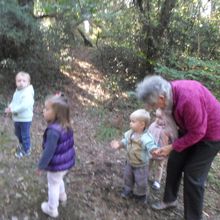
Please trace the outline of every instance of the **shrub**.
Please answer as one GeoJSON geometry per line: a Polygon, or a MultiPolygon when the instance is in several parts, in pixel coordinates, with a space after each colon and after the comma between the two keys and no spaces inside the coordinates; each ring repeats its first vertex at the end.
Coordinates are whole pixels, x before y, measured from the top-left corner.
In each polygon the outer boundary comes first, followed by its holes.
{"type": "Polygon", "coordinates": [[[40,86],[42,90],[42,85],[44,85],[43,80],[48,81],[51,77],[51,73],[55,73],[59,71],[58,61],[48,50],[43,41],[43,37],[37,20],[27,11],[25,7],[22,7],[18,5],[17,1],[6,1],[0,0],[0,15],[1,19],[0,26],[0,73],[8,86],[10,85],[14,85],[14,76],[16,72],[23,70],[30,73],[32,79],[35,83],[36,87],[40,86]]]}

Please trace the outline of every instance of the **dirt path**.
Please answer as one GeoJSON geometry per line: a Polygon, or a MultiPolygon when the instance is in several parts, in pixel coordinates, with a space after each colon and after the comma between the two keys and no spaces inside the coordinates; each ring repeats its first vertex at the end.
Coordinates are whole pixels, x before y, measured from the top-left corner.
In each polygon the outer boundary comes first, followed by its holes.
{"type": "MultiPolygon", "coordinates": [[[[168,220],[179,220],[183,219],[182,197],[180,192],[179,204],[177,209],[160,212],[154,212],[146,205],[138,204],[133,200],[124,200],[120,197],[120,193],[123,183],[122,177],[125,158],[125,154],[124,150],[116,152],[109,148],[109,141],[101,141],[97,140],[97,129],[103,120],[113,113],[104,111],[102,105],[103,101],[109,97],[108,91],[104,91],[100,85],[106,83],[101,73],[90,62],[90,55],[88,51],[78,52],[73,54],[72,64],[74,69],[71,73],[63,71],[66,77],[62,82],[64,91],[67,93],[70,99],[72,108],[72,123],[75,133],[75,141],[77,152],[77,164],[75,168],[70,171],[66,179],[66,187],[68,195],[68,202],[65,207],[59,206],[60,217],[57,219],[68,220],[82,219],[89,220],[137,220],[141,219],[168,220]]],[[[35,175],[35,168],[41,152],[41,148],[42,134],[46,125],[42,117],[42,102],[37,102],[35,106],[35,115],[33,120],[32,133],[32,137],[33,149],[30,157],[19,160],[14,157],[16,142],[13,132],[12,122],[9,120],[5,131],[1,133],[0,140],[0,186],[1,190],[0,199],[0,220],[38,220],[51,219],[42,214],[39,204],[47,198],[47,192],[46,179],[45,175],[39,177],[35,175]]],[[[204,215],[204,219],[220,219],[220,207],[219,198],[220,192],[215,190],[208,182],[205,202],[204,215]]],[[[155,201],[162,197],[163,185],[162,190],[157,193],[149,188],[149,201],[155,201]]],[[[219,169],[218,165],[215,169],[219,169]]]]}

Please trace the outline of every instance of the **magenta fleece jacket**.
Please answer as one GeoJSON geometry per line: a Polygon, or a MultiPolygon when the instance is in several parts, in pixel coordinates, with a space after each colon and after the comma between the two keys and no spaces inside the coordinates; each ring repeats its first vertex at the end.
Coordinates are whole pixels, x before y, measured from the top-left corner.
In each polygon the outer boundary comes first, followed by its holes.
{"type": "Polygon", "coordinates": [[[209,90],[200,83],[196,81],[190,80],[178,80],[176,81],[172,81],[171,83],[173,95],[173,115],[176,122],[178,126],[184,133],[184,135],[173,142],[173,149],[179,152],[201,141],[220,141],[220,105],[219,101],[215,98],[209,90]]]}

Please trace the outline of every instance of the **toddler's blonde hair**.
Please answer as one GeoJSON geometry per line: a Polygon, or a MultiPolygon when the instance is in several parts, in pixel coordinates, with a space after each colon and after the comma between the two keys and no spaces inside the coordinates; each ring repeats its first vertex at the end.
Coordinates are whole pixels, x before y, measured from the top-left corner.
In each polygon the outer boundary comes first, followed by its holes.
{"type": "Polygon", "coordinates": [[[136,120],[142,121],[145,122],[145,126],[147,126],[150,122],[150,113],[144,109],[139,109],[137,110],[132,113],[131,112],[130,118],[136,120]]]}
{"type": "Polygon", "coordinates": [[[22,71],[21,71],[17,73],[15,77],[15,80],[18,76],[22,76],[27,78],[30,85],[31,79],[30,74],[26,72],[22,71]]]}

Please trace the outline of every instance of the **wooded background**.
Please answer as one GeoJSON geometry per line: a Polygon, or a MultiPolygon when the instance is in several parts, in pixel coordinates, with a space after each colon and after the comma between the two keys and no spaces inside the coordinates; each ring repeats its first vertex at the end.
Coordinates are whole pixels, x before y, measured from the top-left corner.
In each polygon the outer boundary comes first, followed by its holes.
{"type": "Polygon", "coordinates": [[[0,0],[0,73],[2,79],[15,74],[19,70],[30,72],[32,76],[40,85],[42,77],[46,79],[60,72],[62,68],[66,68],[66,62],[71,55],[71,49],[83,46],[93,48],[96,52],[96,62],[112,80],[125,89],[131,89],[135,83],[146,75],[154,73],[163,75],[169,79],[196,79],[202,81],[218,95],[220,78],[219,58],[220,46],[220,2],[216,0],[111,0],[6,0],[0,0]]]}
{"type": "MultiPolygon", "coordinates": [[[[58,91],[63,91],[69,99],[71,111],[71,123],[74,129],[74,139],[77,151],[77,165],[69,174],[66,180],[68,193],[68,202],[66,207],[59,207],[60,219],[66,220],[79,219],[118,219],[122,220],[137,219],[172,220],[183,219],[183,207],[182,184],[178,195],[179,204],[177,209],[161,212],[155,212],[148,206],[142,206],[134,200],[126,201],[120,198],[123,182],[123,169],[126,154],[120,151],[116,152],[110,148],[110,141],[116,138],[120,139],[129,126],[129,115],[135,109],[144,107],[133,95],[135,84],[148,74],[160,74],[169,80],[178,79],[196,79],[205,84],[220,100],[220,0],[214,0],[0,0],[0,119],[2,123],[0,127],[0,185],[1,189],[0,200],[0,219],[47,219],[40,209],[41,202],[45,200],[47,193],[46,180],[35,175],[35,168],[42,152],[42,136],[46,126],[42,113],[45,97],[58,91]],[[15,74],[22,70],[30,73],[35,92],[34,116],[32,126],[32,153],[30,157],[15,161],[14,155],[17,145],[12,121],[4,116],[4,110],[10,101],[15,90],[15,74]]],[[[220,158],[218,154],[211,167],[206,184],[206,192],[204,202],[204,220],[219,219],[220,209],[219,197],[220,187],[220,158]]],[[[157,194],[149,185],[149,201],[154,202],[162,198],[166,174],[164,172],[161,189],[157,194]]]]}

